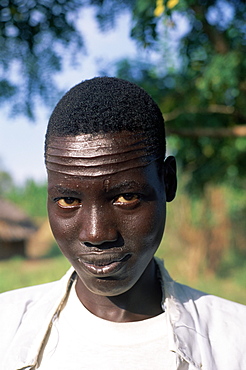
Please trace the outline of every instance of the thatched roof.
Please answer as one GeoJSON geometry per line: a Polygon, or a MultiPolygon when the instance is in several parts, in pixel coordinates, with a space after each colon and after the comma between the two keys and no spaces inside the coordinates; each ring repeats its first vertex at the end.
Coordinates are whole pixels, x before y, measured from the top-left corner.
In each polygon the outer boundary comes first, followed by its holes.
{"type": "Polygon", "coordinates": [[[36,230],[36,226],[34,224],[22,210],[15,205],[8,201],[4,199],[0,199],[0,240],[5,241],[19,241],[27,239],[30,237],[32,233],[36,230]]]}

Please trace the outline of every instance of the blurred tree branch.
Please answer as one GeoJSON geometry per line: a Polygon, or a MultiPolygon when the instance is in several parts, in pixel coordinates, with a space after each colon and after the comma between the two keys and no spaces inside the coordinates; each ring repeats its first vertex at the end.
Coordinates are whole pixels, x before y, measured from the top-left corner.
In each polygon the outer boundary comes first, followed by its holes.
{"type": "Polygon", "coordinates": [[[187,113],[202,113],[200,114],[208,113],[212,113],[229,114],[233,114],[235,110],[235,108],[231,106],[222,105],[218,105],[212,104],[214,105],[211,105],[206,108],[200,108],[193,106],[187,107],[183,110],[184,109],[177,108],[170,112],[164,114],[165,120],[166,121],[170,121],[175,119],[182,114],[187,113]]]}
{"type": "Polygon", "coordinates": [[[177,135],[181,137],[195,138],[204,137],[219,138],[242,137],[246,137],[246,126],[240,125],[242,126],[235,126],[228,128],[211,128],[197,127],[192,129],[172,128],[167,125],[166,130],[166,134],[169,135],[177,135]]]}

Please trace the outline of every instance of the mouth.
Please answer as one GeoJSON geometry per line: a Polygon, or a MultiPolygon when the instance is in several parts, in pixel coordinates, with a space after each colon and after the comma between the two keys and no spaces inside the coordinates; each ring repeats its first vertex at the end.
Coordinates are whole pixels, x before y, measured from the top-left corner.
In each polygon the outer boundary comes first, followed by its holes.
{"type": "Polygon", "coordinates": [[[119,255],[115,254],[114,255],[103,253],[98,253],[96,254],[92,254],[82,255],[77,258],[77,262],[81,265],[90,273],[97,276],[102,275],[100,276],[109,275],[117,272],[124,266],[125,262],[132,256],[128,253],[123,255],[119,255]]]}

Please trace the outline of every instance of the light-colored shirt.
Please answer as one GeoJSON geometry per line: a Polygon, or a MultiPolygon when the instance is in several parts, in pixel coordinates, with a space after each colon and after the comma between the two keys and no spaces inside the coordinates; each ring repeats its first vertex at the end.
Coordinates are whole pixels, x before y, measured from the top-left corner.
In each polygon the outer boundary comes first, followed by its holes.
{"type": "MultiPolygon", "coordinates": [[[[173,281],[160,261],[156,259],[159,268],[161,281],[163,289],[163,309],[166,313],[167,321],[168,349],[176,354],[176,370],[246,370],[246,306],[245,306],[203,293],[173,281]]],[[[73,269],[70,269],[66,275],[59,281],[0,294],[0,370],[37,369],[50,332],[55,324],[63,308],[76,275],[73,269]]]]}
{"type": "Polygon", "coordinates": [[[168,347],[167,324],[167,316],[165,312],[155,317],[141,321],[120,323],[104,320],[94,315],[85,308],[78,298],[75,289],[75,284],[73,284],[66,304],[60,314],[53,326],[43,353],[39,370],[52,370],[56,369],[63,370],[133,370],[176,370],[176,357],[175,353],[171,352],[168,347]]]}

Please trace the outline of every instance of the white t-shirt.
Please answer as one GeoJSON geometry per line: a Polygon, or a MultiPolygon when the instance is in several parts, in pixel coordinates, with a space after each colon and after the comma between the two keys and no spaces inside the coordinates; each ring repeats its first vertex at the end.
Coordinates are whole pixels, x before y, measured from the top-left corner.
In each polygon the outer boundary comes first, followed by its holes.
{"type": "Polygon", "coordinates": [[[78,298],[73,284],[67,303],[61,313],[59,318],[53,325],[49,339],[44,351],[42,361],[38,370],[79,370],[83,369],[94,370],[96,369],[105,370],[170,370],[176,369],[176,355],[168,349],[166,314],[164,313],[152,318],[141,321],[125,323],[116,323],[99,318],[90,312],[83,306],[78,298]]]}

